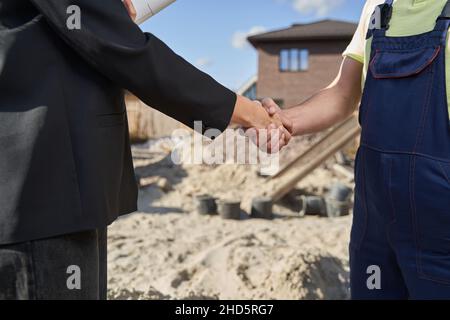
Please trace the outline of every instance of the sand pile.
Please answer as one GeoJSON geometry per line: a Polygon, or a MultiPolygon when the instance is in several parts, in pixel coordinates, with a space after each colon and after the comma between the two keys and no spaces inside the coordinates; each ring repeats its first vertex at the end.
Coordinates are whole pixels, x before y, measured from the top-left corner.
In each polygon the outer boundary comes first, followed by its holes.
{"type": "MultiPolygon", "coordinates": [[[[273,221],[255,220],[243,216],[243,221],[225,221],[218,217],[203,217],[195,214],[194,198],[198,195],[209,194],[222,199],[242,200],[244,210],[248,211],[251,200],[260,190],[265,178],[258,175],[258,166],[229,164],[216,166],[190,165],[174,165],[170,158],[166,139],[150,142],[145,148],[151,154],[135,160],[136,170],[144,186],[140,191],[139,209],[141,213],[120,219],[109,230],[109,295],[112,299],[348,299],[348,239],[350,231],[351,217],[328,219],[312,217],[300,218],[294,208],[278,204],[274,209],[277,218],[273,221]]],[[[303,192],[321,194],[335,181],[342,181],[342,177],[331,169],[333,161],[318,169],[298,186],[303,192]]],[[[306,148],[313,138],[294,142],[293,146],[282,154],[285,162],[306,148]]]]}
{"type": "Polygon", "coordinates": [[[241,222],[225,221],[217,217],[204,218],[196,215],[178,214],[158,215],[138,214],[116,223],[110,230],[109,242],[109,283],[112,290],[110,296],[117,298],[167,298],[188,299],[195,297],[210,299],[342,299],[348,298],[348,279],[347,246],[350,221],[350,217],[335,219],[303,218],[277,219],[273,221],[248,220],[241,222]],[[113,289],[125,288],[132,291],[122,295],[113,289]]]}

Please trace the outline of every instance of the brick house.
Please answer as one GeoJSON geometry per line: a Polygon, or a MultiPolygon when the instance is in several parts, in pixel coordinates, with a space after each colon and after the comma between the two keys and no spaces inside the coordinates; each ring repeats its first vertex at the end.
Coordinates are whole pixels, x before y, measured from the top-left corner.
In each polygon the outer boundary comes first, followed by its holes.
{"type": "Polygon", "coordinates": [[[248,40],[258,52],[258,73],[256,83],[246,84],[242,93],[254,95],[258,98],[272,97],[283,107],[289,107],[303,101],[319,90],[328,85],[335,77],[339,70],[343,52],[351,40],[357,28],[356,24],[342,21],[328,20],[324,20],[307,24],[295,24],[288,28],[251,36],[248,40]]]}

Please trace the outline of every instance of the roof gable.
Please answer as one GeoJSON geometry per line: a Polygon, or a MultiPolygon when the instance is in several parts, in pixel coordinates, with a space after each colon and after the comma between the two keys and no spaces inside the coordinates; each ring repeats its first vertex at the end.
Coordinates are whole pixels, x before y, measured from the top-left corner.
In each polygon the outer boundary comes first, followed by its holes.
{"type": "Polygon", "coordinates": [[[304,24],[295,24],[288,28],[283,29],[251,36],[248,39],[252,45],[256,46],[260,43],[267,42],[296,41],[309,40],[316,40],[337,39],[350,40],[357,29],[357,24],[349,22],[333,20],[323,20],[312,23],[304,24]]]}

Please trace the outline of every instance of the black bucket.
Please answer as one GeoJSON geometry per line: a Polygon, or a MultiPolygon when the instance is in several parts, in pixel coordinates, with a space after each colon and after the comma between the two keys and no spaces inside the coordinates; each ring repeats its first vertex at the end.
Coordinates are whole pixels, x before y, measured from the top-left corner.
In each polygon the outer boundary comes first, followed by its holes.
{"type": "Polygon", "coordinates": [[[341,183],[335,183],[331,188],[329,194],[327,198],[340,202],[344,202],[348,201],[350,196],[352,192],[352,189],[341,183]]]}
{"type": "Polygon", "coordinates": [[[216,199],[208,195],[204,195],[196,197],[197,205],[197,212],[201,215],[217,215],[217,208],[216,199]]]}
{"type": "Polygon", "coordinates": [[[333,200],[334,199],[326,199],[326,204],[327,208],[326,213],[327,211],[326,216],[330,218],[335,218],[339,217],[348,216],[350,213],[350,209],[351,209],[349,201],[342,202],[333,200]]]}
{"type": "Polygon", "coordinates": [[[218,205],[218,210],[219,214],[223,219],[230,220],[240,220],[241,218],[241,203],[237,201],[220,201],[218,205]]]}
{"type": "Polygon", "coordinates": [[[315,196],[303,196],[301,197],[302,203],[302,208],[300,211],[300,216],[311,215],[327,216],[326,215],[326,213],[327,209],[325,201],[323,197],[315,196]]]}
{"type": "Polygon", "coordinates": [[[328,195],[326,198],[327,213],[326,216],[331,218],[335,217],[339,217],[346,216],[350,214],[350,198],[352,193],[352,189],[341,183],[337,183],[332,186],[328,195]]]}
{"type": "Polygon", "coordinates": [[[255,198],[252,202],[251,217],[253,218],[262,219],[266,219],[270,220],[273,219],[273,202],[271,198],[267,197],[258,197],[260,198],[255,198]]]}

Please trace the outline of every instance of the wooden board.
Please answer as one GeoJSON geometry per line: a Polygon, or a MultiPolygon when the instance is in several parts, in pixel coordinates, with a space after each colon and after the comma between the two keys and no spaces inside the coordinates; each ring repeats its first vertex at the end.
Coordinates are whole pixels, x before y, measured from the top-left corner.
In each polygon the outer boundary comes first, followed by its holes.
{"type": "Polygon", "coordinates": [[[266,182],[270,186],[270,190],[265,194],[269,196],[275,201],[279,200],[289,192],[303,179],[336,153],[343,148],[359,135],[361,131],[357,116],[354,115],[334,128],[324,137],[305,152],[295,159],[270,179],[266,182]]]}

